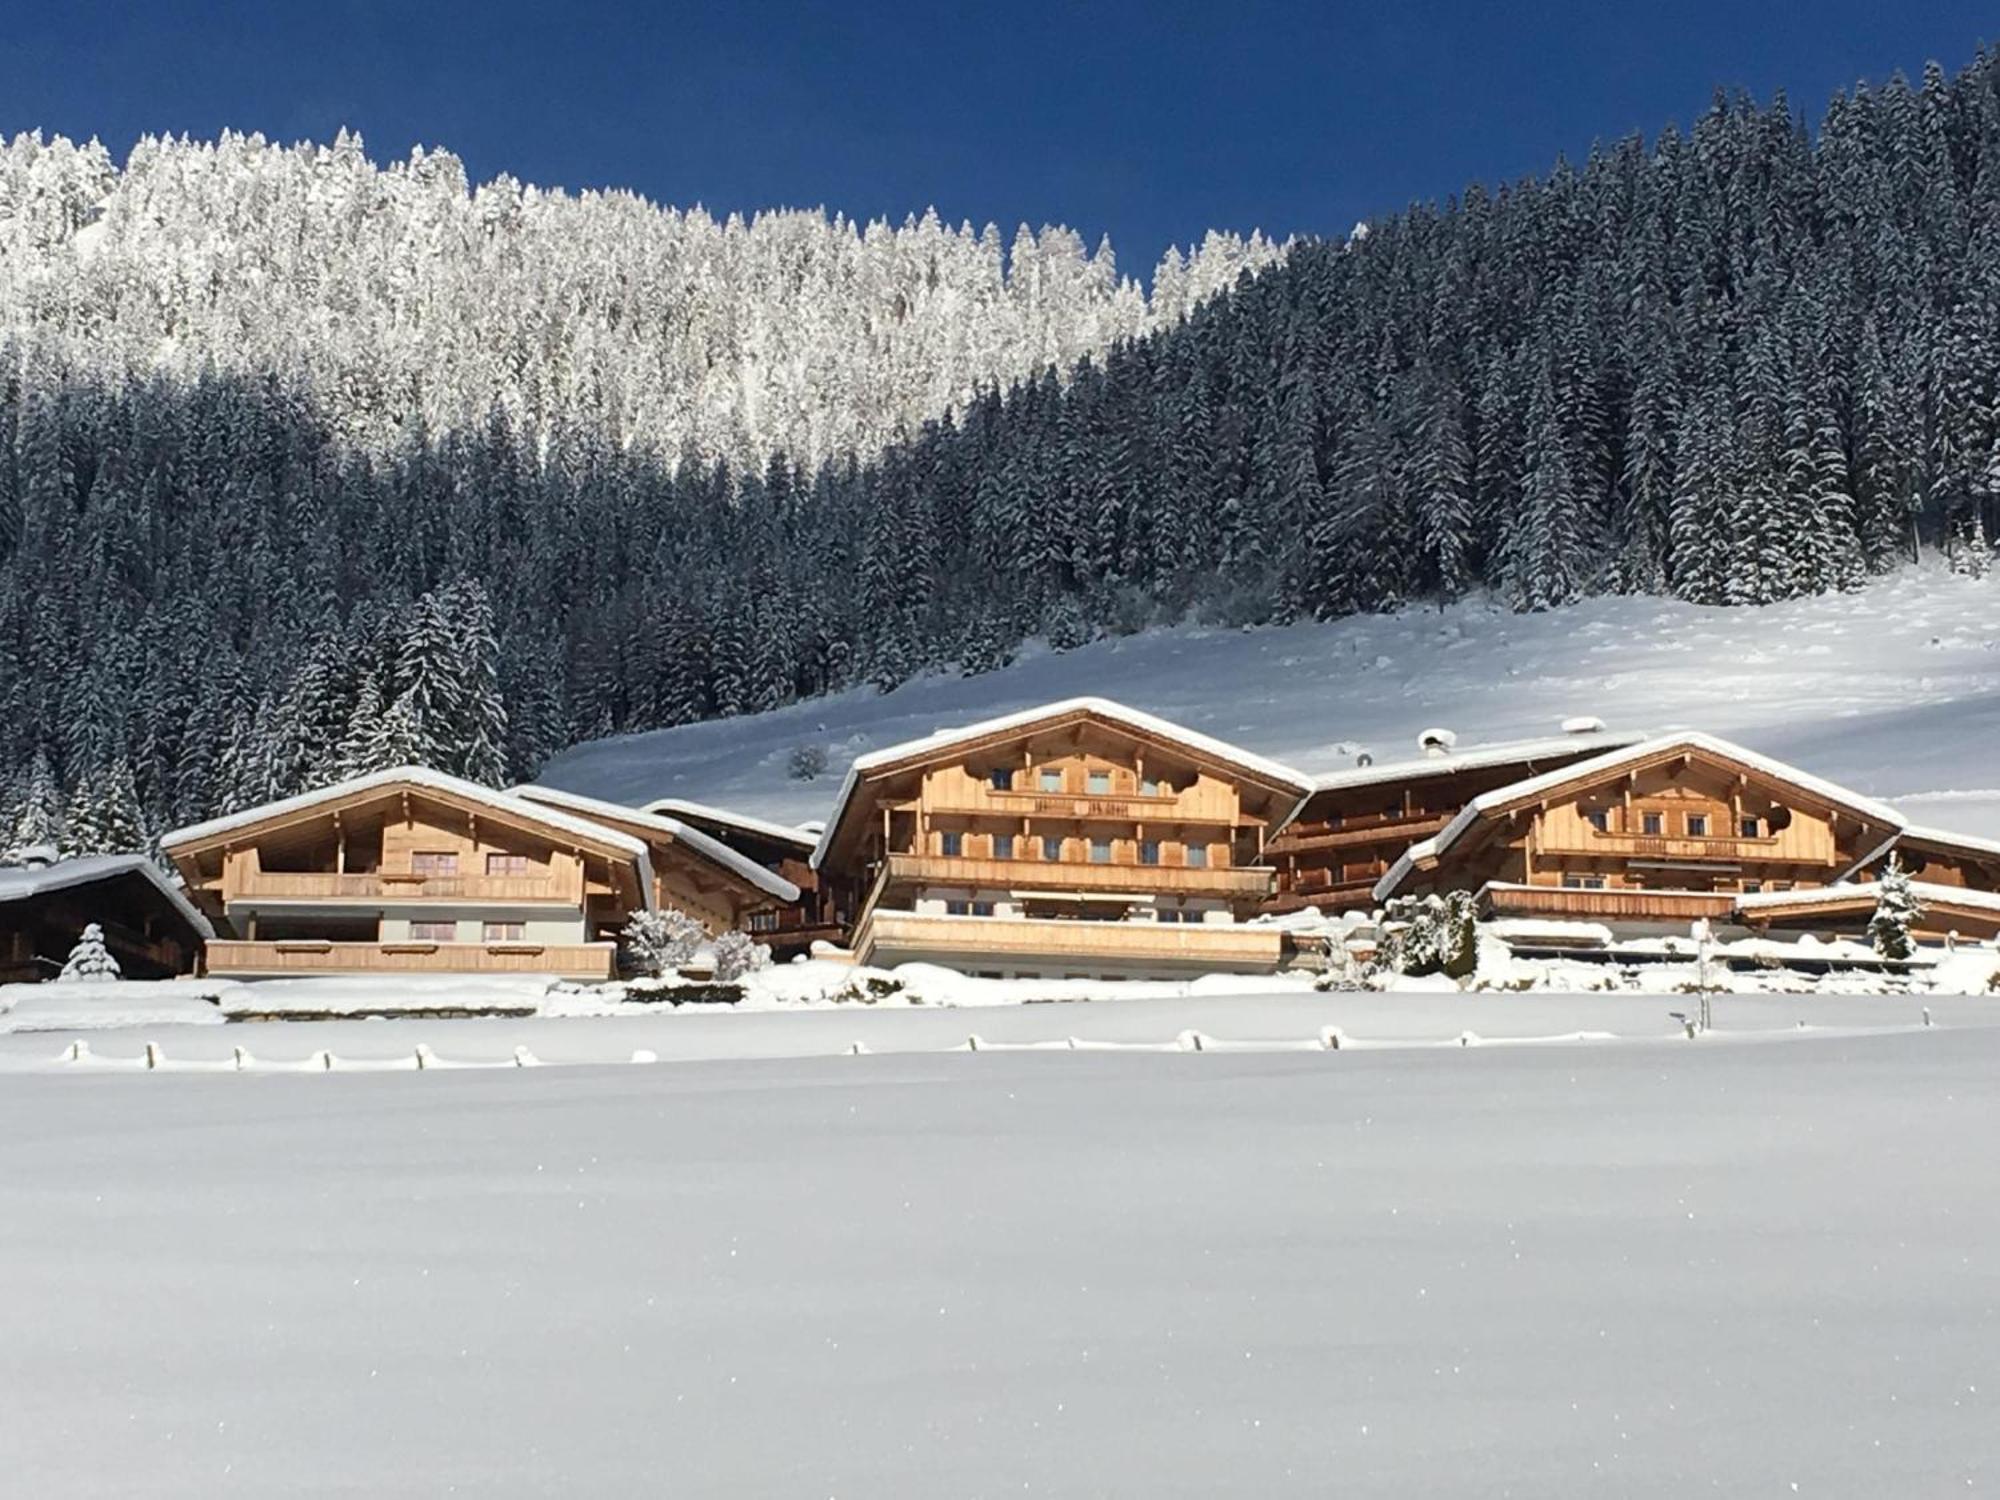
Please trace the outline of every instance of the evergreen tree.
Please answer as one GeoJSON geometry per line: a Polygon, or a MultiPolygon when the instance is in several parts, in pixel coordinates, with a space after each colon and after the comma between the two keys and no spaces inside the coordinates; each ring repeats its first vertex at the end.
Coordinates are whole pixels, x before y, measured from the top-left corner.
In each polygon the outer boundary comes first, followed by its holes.
{"type": "Polygon", "coordinates": [[[1924,909],[1898,859],[1892,854],[1876,883],[1877,905],[1866,930],[1871,945],[1881,957],[1896,960],[1908,960],[1917,951],[1911,929],[1923,914],[1924,909]]]}
{"type": "Polygon", "coordinates": [[[72,982],[118,980],[122,977],[121,968],[106,946],[101,926],[95,922],[86,924],[57,977],[58,982],[72,982]]]}

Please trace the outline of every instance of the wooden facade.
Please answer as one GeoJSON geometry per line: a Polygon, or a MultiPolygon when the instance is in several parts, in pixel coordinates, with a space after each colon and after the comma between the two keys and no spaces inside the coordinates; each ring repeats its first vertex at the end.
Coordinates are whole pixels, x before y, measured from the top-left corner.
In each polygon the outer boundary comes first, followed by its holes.
{"type": "Polygon", "coordinates": [[[857,763],[814,859],[861,962],[894,963],[918,957],[985,973],[1120,977],[1187,972],[1190,968],[1275,967],[1277,934],[1242,942],[1199,958],[1185,926],[1232,927],[1256,912],[1269,895],[1274,874],[1264,855],[1271,831],[1288,819],[1309,787],[1298,773],[1101,700],[1075,700],[866,756],[857,763]]]}
{"type": "Polygon", "coordinates": [[[1899,833],[1902,821],[1892,810],[1726,743],[1699,735],[1675,735],[1649,741],[1479,796],[1433,837],[1408,849],[1375,889],[1379,898],[1455,888],[1487,892],[1487,908],[1522,915],[1588,917],[1632,926],[1685,926],[1691,914],[1724,913],[1738,896],[1832,885],[1880,854],[1899,833]]]}
{"type": "Polygon", "coordinates": [[[1525,778],[1638,742],[1640,735],[1615,736],[1593,729],[1550,739],[1477,747],[1461,752],[1435,741],[1422,759],[1357,768],[1322,776],[1297,817],[1270,840],[1267,853],[1276,872],[1275,889],[1263,908],[1274,914],[1313,908],[1333,914],[1374,907],[1373,888],[1409,845],[1434,835],[1475,798],[1525,778]]]}
{"type": "Polygon", "coordinates": [[[161,843],[218,934],[206,956],[209,973],[236,975],[394,972],[539,973],[602,981],[615,973],[615,935],[631,912],[653,904],[655,878],[644,842],[612,829],[431,771],[409,768],[367,777],[167,835],[161,843]]]}
{"type": "Polygon", "coordinates": [[[194,973],[209,929],[203,917],[169,885],[145,855],[96,856],[0,871],[0,982],[25,982],[55,978],[86,925],[96,923],[103,932],[106,949],[117,962],[124,978],[161,979],[194,973]]]}

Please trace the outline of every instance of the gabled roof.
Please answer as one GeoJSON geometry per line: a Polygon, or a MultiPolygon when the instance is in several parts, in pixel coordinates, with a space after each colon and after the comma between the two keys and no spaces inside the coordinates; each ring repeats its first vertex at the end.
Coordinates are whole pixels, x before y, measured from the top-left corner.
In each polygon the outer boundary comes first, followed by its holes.
{"type": "Polygon", "coordinates": [[[1865,821],[1898,831],[1907,826],[1903,817],[1892,808],[1735,743],[1695,731],[1680,731],[1651,738],[1615,751],[1516,782],[1474,798],[1440,832],[1408,848],[1374,886],[1373,894],[1380,901],[1393,894],[1414,868],[1443,854],[1489,814],[1548,797],[1571,785],[1681,752],[1700,752],[1750,768],[1771,779],[1831,805],[1847,809],[1865,821]]]}
{"type": "Polygon", "coordinates": [[[181,917],[203,938],[214,937],[211,925],[149,857],[141,854],[106,854],[62,860],[37,868],[0,868],[0,903],[21,900],[56,891],[123,877],[135,873],[154,885],[181,917]]]}
{"type": "Polygon", "coordinates": [[[1148,737],[1182,747],[1192,755],[1229,765],[1278,789],[1297,794],[1293,812],[1313,790],[1313,779],[1294,769],[1206,735],[1102,697],[1082,696],[1059,700],[883,748],[857,757],[849,767],[831,814],[810,859],[816,869],[829,850],[859,783],[866,777],[908,764],[919,764],[978,740],[1018,731],[1029,731],[1074,717],[1095,717],[1148,737]]]}
{"type": "Polygon", "coordinates": [[[788,903],[800,899],[799,887],[709,835],[672,817],[538,785],[521,785],[510,790],[513,796],[571,810],[587,817],[616,818],[627,825],[655,830],[777,899],[788,903]]]}
{"type": "Polygon", "coordinates": [[[1648,737],[1644,732],[1591,731],[1512,741],[1480,744],[1435,755],[1351,768],[1314,777],[1316,790],[1326,791],[1445,775],[1464,770],[1488,768],[1564,756],[1583,757],[1639,743],[1648,737]]]}
{"type": "Polygon", "coordinates": [[[653,877],[648,846],[636,837],[560,810],[429,768],[405,765],[376,772],[176,830],[161,837],[161,848],[172,856],[232,835],[315,811],[325,806],[376,791],[405,787],[436,792],[494,809],[528,825],[631,857],[639,867],[643,901],[650,906],[653,877]]]}
{"type": "Polygon", "coordinates": [[[816,843],[818,830],[780,824],[736,811],[685,799],[661,798],[644,804],[643,811],[660,816],[709,821],[741,829],[748,833],[794,845],[803,851],[810,851],[816,843]]]}
{"type": "Polygon", "coordinates": [[[2000,858],[2000,840],[1958,833],[1928,826],[1910,824],[1902,828],[1900,842],[1931,844],[1964,851],[1977,857],[2000,858]]]}

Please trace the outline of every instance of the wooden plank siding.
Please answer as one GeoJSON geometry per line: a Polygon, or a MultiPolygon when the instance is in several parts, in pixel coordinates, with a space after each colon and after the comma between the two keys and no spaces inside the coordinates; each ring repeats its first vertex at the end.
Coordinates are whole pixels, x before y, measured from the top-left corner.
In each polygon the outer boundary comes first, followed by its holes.
{"type": "Polygon", "coordinates": [[[254,976],[299,974],[463,973],[470,974],[548,974],[571,979],[605,980],[614,974],[615,945],[610,943],[568,944],[503,943],[491,944],[214,939],[207,944],[207,971],[218,976],[254,976]]]}

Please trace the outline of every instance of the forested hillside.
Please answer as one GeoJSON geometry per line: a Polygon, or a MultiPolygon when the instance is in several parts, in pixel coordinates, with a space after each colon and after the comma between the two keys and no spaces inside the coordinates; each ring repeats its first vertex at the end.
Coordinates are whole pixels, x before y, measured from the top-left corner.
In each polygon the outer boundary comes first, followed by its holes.
{"type": "MultiPolygon", "coordinates": [[[[560,421],[502,400],[437,423],[414,391],[391,442],[365,442],[318,370],[285,359],[179,358],[184,331],[166,325],[167,363],[46,368],[41,335],[15,335],[0,415],[12,462],[0,482],[0,747],[17,772],[16,824],[44,824],[57,787],[151,827],[407,754],[481,774],[520,774],[573,739],[761,708],[862,679],[887,685],[935,665],[992,666],[1034,632],[1060,643],[1191,615],[1242,623],[1380,609],[1488,588],[1525,610],[1617,590],[1743,605],[1849,586],[1926,546],[1981,571],[2000,481],[2000,62],[1984,56],[1959,76],[1857,91],[1832,103],[1816,133],[1784,105],[1721,99],[1687,131],[1619,143],[1536,180],[1382,218],[1345,244],[1308,244],[1174,327],[1121,343],[1059,379],[1051,368],[980,395],[875,459],[726,465],[727,452],[632,441],[615,407],[565,406],[560,421]]],[[[475,296],[462,325],[409,327],[415,342],[476,336],[475,296]]],[[[88,329],[94,301],[38,322],[88,329]]],[[[329,284],[322,326],[351,304],[329,284]]]]}

